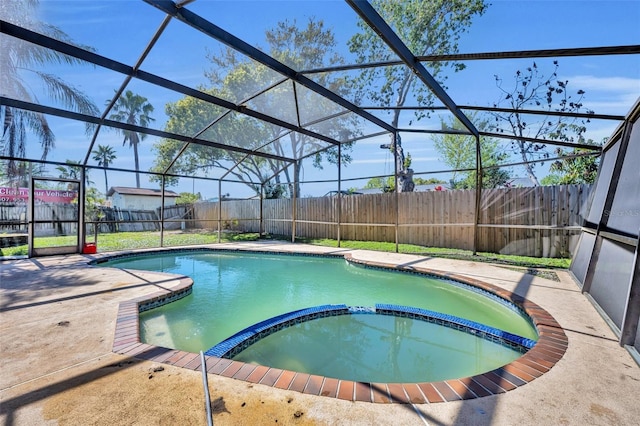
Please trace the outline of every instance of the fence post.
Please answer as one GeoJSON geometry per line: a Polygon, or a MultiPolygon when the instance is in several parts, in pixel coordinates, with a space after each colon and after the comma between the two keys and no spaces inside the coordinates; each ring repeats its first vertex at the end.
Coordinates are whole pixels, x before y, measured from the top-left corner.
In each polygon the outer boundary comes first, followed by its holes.
{"type": "Polygon", "coordinates": [[[260,190],[260,195],[259,216],[259,237],[262,237],[264,233],[264,217],[263,219],[264,211],[264,183],[261,183],[260,190]]]}
{"type": "MultiPolygon", "coordinates": [[[[292,186],[292,216],[291,233],[292,243],[295,243],[296,227],[296,212],[297,204],[296,200],[297,196],[296,186],[295,181],[292,186]]],[[[294,162],[294,176],[298,176],[298,162],[294,162]]]]}
{"type": "Polygon", "coordinates": [[[341,190],[341,144],[338,144],[338,157],[337,161],[338,173],[338,187],[337,210],[337,248],[341,247],[341,209],[342,205],[341,190]]]}
{"type": "MultiPolygon", "coordinates": [[[[86,166],[83,165],[81,169],[81,174],[79,187],[78,200],[78,243],[77,252],[82,254],[84,246],[86,237],[86,225],[85,218],[86,204],[85,200],[86,188],[86,166]]],[[[97,231],[95,234],[97,238],[97,231]]],[[[97,239],[95,242],[97,243],[97,239]]]]}
{"type": "Polygon", "coordinates": [[[482,164],[480,146],[480,136],[476,134],[476,190],[474,218],[473,236],[473,255],[477,254],[479,243],[479,225],[481,205],[482,185],[482,175],[483,171],[482,164]]]}
{"type": "Polygon", "coordinates": [[[165,175],[163,174],[161,178],[162,191],[161,194],[160,218],[160,247],[164,247],[164,216],[165,194],[165,175]]]}
{"type": "Polygon", "coordinates": [[[394,162],[394,169],[395,191],[395,209],[394,228],[395,252],[398,253],[399,251],[398,230],[399,218],[399,191],[400,193],[398,174],[399,170],[397,145],[398,141],[398,134],[396,131],[393,136],[394,162]]]}
{"type": "Polygon", "coordinates": [[[222,242],[221,241],[221,226],[222,206],[222,197],[221,180],[218,180],[218,195],[219,193],[218,200],[218,243],[222,242]]]}
{"type": "Polygon", "coordinates": [[[34,246],[35,226],[34,222],[35,202],[35,185],[33,175],[32,177],[30,172],[29,187],[29,198],[27,214],[28,232],[28,257],[30,258],[34,256],[34,246]]]}

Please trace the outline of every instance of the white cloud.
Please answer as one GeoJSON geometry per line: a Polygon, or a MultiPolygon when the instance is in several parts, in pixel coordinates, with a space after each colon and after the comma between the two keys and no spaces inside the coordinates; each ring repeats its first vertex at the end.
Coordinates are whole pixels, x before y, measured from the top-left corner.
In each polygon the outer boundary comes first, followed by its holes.
{"type": "Polygon", "coordinates": [[[627,93],[621,94],[609,100],[601,100],[590,102],[588,102],[588,107],[598,113],[607,113],[607,111],[617,111],[614,113],[624,114],[628,113],[638,99],[638,93],[640,93],[640,88],[638,91],[631,93],[627,93]]]}
{"type": "Polygon", "coordinates": [[[626,115],[630,110],[638,99],[640,92],[640,78],[620,77],[598,77],[591,75],[578,75],[566,78],[574,90],[581,89],[586,92],[583,102],[584,106],[592,110],[597,114],[609,114],[626,115]]]}
{"type": "Polygon", "coordinates": [[[439,161],[439,159],[440,158],[431,156],[429,157],[413,157],[412,155],[412,162],[414,163],[418,162],[422,162],[439,161]]]}
{"type": "Polygon", "coordinates": [[[366,159],[358,160],[354,160],[349,164],[383,164],[389,161],[389,160],[382,158],[378,159],[366,159]]]}
{"type": "Polygon", "coordinates": [[[581,88],[589,93],[593,91],[602,91],[624,93],[632,92],[637,94],[640,93],[640,79],[637,79],[625,77],[599,77],[588,75],[579,75],[577,76],[569,77],[568,80],[571,86],[575,88],[581,88]]]}
{"type": "MultiPolygon", "coordinates": [[[[354,160],[349,164],[382,164],[387,163],[392,164],[393,160],[392,158],[386,159],[381,158],[377,159],[368,159],[354,160]]],[[[418,162],[422,162],[439,161],[438,157],[412,157],[412,162],[414,163],[418,162]]]]}

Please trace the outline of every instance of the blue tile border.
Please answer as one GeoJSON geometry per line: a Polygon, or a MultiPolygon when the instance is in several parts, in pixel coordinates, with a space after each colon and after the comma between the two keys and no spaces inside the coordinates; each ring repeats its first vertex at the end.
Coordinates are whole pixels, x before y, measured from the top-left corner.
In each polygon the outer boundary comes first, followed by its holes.
{"type": "Polygon", "coordinates": [[[261,339],[293,325],[319,318],[342,315],[375,314],[402,317],[424,321],[461,331],[507,347],[524,354],[535,345],[536,341],[509,333],[499,329],[451,315],[423,309],[405,306],[386,304],[376,304],[375,307],[336,305],[323,305],[294,311],[265,320],[244,329],[207,350],[205,355],[231,359],[261,339]]]}
{"type": "Polygon", "coordinates": [[[309,257],[330,258],[337,259],[344,258],[344,254],[334,253],[314,253],[292,252],[285,252],[265,250],[253,250],[226,248],[190,247],[192,248],[159,248],[143,252],[129,252],[114,254],[107,254],[103,257],[89,261],[88,264],[93,266],[111,261],[132,258],[143,258],[149,256],[155,256],[164,254],[213,253],[242,254],[252,253],[250,254],[282,255],[304,257],[309,257]]]}
{"type": "Polygon", "coordinates": [[[486,325],[459,317],[434,311],[411,307],[397,305],[383,304],[376,304],[376,313],[380,314],[412,318],[417,319],[444,326],[469,333],[485,339],[519,351],[524,354],[538,342],[534,340],[520,336],[486,325]]]}
{"type": "Polygon", "coordinates": [[[151,300],[143,302],[138,304],[138,312],[140,313],[159,307],[183,298],[191,294],[192,292],[192,286],[185,289],[173,292],[168,293],[166,296],[151,300]]]}
{"type": "Polygon", "coordinates": [[[205,351],[205,355],[223,358],[231,358],[262,338],[293,325],[308,321],[313,319],[347,314],[349,313],[347,305],[323,305],[294,311],[277,316],[260,322],[244,329],[219,343],[213,347],[205,351]]]}

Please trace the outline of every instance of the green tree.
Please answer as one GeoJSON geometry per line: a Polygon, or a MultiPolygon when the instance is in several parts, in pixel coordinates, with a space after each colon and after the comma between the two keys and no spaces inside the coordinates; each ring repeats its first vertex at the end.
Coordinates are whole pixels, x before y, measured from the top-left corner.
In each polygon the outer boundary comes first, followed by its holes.
{"type": "MultiPolygon", "coordinates": [[[[65,162],[66,165],[60,165],[56,166],[56,169],[59,173],[59,178],[61,179],[76,180],[80,181],[82,176],[82,172],[83,166],[81,162],[67,159],[65,162]]],[[[85,170],[85,183],[87,187],[93,184],[94,182],[90,180],[89,174],[88,170],[85,170]]]]}
{"type": "MultiPolygon", "coordinates": [[[[282,81],[282,76],[264,66],[240,57],[231,48],[209,56],[212,67],[206,74],[210,85],[201,90],[279,119],[338,140],[348,140],[358,134],[357,124],[347,114],[327,121],[322,119],[342,112],[342,108],[322,97],[288,80],[282,81]]],[[[313,159],[313,166],[321,169],[324,162],[337,163],[337,149],[324,150],[326,143],[277,125],[263,122],[241,114],[229,113],[223,109],[192,98],[185,98],[166,106],[166,112],[169,117],[166,127],[167,131],[193,136],[261,152],[300,159],[318,150],[313,159]]],[[[268,196],[281,197],[288,188],[289,194],[300,194],[298,183],[302,167],[290,168],[283,162],[258,156],[191,144],[174,163],[171,172],[177,174],[207,173],[215,169],[222,170],[232,177],[246,184],[259,194],[261,185],[274,177],[267,187],[268,196]]],[[[270,55],[294,69],[310,69],[343,62],[336,52],[333,32],[325,27],[323,22],[310,19],[305,26],[299,27],[296,22],[283,21],[265,33],[270,55]]],[[[153,147],[156,157],[152,171],[162,173],[183,148],[184,143],[163,139],[153,147]]],[[[343,79],[323,73],[313,78],[320,84],[344,95],[347,87],[343,79]]],[[[342,144],[342,161],[344,165],[350,162],[350,144],[342,144]]],[[[165,181],[170,185],[176,184],[178,179],[170,178],[165,181]]]]}
{"type": "Polygon", "coordinates": [[[274,183],[270,181],[265,184],[264,189],[264,199],[277,199],[284,198],[285,192],[286,191],[283,185],[274,184],[274,183]]]}
{"type": "MultiPolygon", "coordinates": [[[[590,109],[585,109],[582,102],[585,92],[579,89],[573,95],[568,92],[569,80],[561,80],[558,76],[559,61],[553,61],[554,68],[550,74],[543,73],[534,62],[523,71],[517,69],[513,82],[507,85],[499,76],[495,75],[496,85],[500,92],[500,98],[493,107],[507,107],[514,111],[507,113],[492,113],[494,121],[490,129],[498,133],[510,134],[520,138],[551,139],[570,142],[580,142],[590,120],[563,116],[538,116],[544,118],[538,119],[526,114],[521,110],[544,108],[545,111],[575,113],[581,112],[594,113],[590,109]]],[[[549,157],[545,143],[529,142],[523,139],[516,139],[511,144],[512,151],[519,156],[522,161],[526,162],[524,166],[528,177],[535,186],[540,184],[534,169],[536,161],[549,157]]]]}
{"type": "MultiPolygon", "coordinates": [[[[600,156],[596,155],[590,150],[576,148],[568,150],[559,147],[555,149],[555,154],[559,157],[566,157],[553,162],[550,167],[550,174],[541,180],[542,185],[556,185],[579,184],[593,184],[597,177],[600,156]],[[584,155],[586,154],[593,154],[595,155],[584,155]]],[[[591,145],[601,146],[605,143],[606,139],[599,145],[590,139],[585,143],[591,145]]]]}
{"type": "MultiPolygon", "coordinates": [[[[453,169],[451,181],[453,189],[467,189],[476,187],[476,142],[475,137],[469,135],[451,134],[438,134],[432,136],[435,148],[439,154],[441,161],[453,169]]],[[[501,145],[497,139],[488,137],[480,137],[481,162],[483,167],[497,165],[509,156],[500,150],[501,145]]],[[[483,169],[482,188],[491,188],[503,185],[509,180],[510,174],[507,170],[498,168],[483,169]]],[[[442,127],[457,130],[466,130],[456,119],[448,122],[442,120],[442,127]]],[[[486,122],[480,122],[475,125],[481,130],[486,128],[486,122]]],[[[473,122],[477,119],[477,113],[469,117],[473,122]]]]}
{"type": "MultiPolygon", "coordinates": [[[[381,177],[371,178],[364,187],[366,189],[380,189],[380,191],[386,193],[390,192],[394,192],[395,188],[395,180],[393,176],[389,176],[391,177],[383,178],[381,177]]],[[[426,179],[418,177],[413,178],[415,185],[445,184],[448,183],[443,180],[436,178],[430,178],[426,179]]]]}
{"type": "MultiPolygon", "coordinates": [[[[33,103],[38,103],[36,94],[32,91],[34,77],[42,83],[45,94],[55,101],[74,111],[95,116],[99,114],[97,107],[85,94],[56,75],[46,72],[47,68],[57,64],[81,64],[82,61],[35,44],[27,43],[11,36],[2,36],[0,40],[1,57],[0,62],[0,87],[3,95],[9,97],[33,103]]],[[[7,174],[12,177],[19,173],[17,159],[25,157],[29,130],[39,140],[42,151],[41,159],[45,160],[50,152],[55,146],[55,136],[44,114],[0,105],[0,120],[3,124],[0,145],[2,154],[11,158],[7,165],[7,174]]],[[[0,4],[0,16],[7,21],[32,29],[40,33],[77,46],[63,31],[56,27],[38,20],[36,17],[39,0],[3,0],[0,4]]],[[[87,126],[87,133],[91,130],[92,126],[87,126]]],[[[85,49],[92,50],[86,46],[79,46],[85,49]]]]}
{"type": "Polygon", "coordinates": [[[201,200],[201,198],[202,198],[200,193],[195,194],[188,192],[180,192],[179,195],[176,200],[176,204],[192,204],[196,202],[201,200]]]}
{"type": "Polygon", "coordinates": [[[116,153],[113,147],[106,145],[101,145],[99,144],[97,148],[92,151],[93,157],[92,157],[97,163],[97,164],[103,168],[105,181],[105,194],[107,194],[109,189],[108,183],[107,170],[109,166],[116,158],[116,153]]]}
{"type": "MultiPolygon", "coordinates": [[[[104,217],[103,207],[105,203],[105,199],[101,195],[97,188],[93,187],[87,189],[85,193],[85,212],[84,210],[85,221],[90,221],[97,222],[103,219],[104,217]]],[[[93,222],[94,242],[97,242],[97,238],[99,229],[99,224],[93,222]]]]}
{"type": "MultiPolygon", "coordinates": [[[[154,110],[154,108],[145,97],[135,94],[132,91],[128,90],[121,95],[115,103],[110,118],[114,120],[130,124],[146,127],[154,120],[151,116],[154,110]]],[[[118,129],[124,136],[123,142],[123,146],[128,143],[134,152],[134,161],[136,173],[136,187],[140,188],[139,162],[138,145],[146,138],[146,134],[128,130],[118,129]]],[[[110,100],[106,102],[109,104],[110,100]]]]}
{"type": "Polygon", "coordinates": [[[47,174],[46,168],[46,164],[40,164],[27,161],[15,161],[13,168],[13,172],[10,172],[10,160],[0,160],[0,185],[5,186],[11,186],[17,188],[27,188],[30,184],[30,180],[31,176],[42,176],[47,174]]]}
{"type": "Polygon", "coordinates": [[[447,182],[438,178],[430,178],[426,179],[418,177],[414,177],[414,181],[416,185],[423,185],[442,184],[446,184],[447,182]]]}
{"type": "Polygon", "coordinates": [[[548,186],[561,185],[561,178],[559,174],[555,173],[551,173],[544,177],[540,180],[540,184],[543,186],[548,186]]]}
{"type": "MultiPolygon", "coordinates": [[[[444,0],[420,1],[372,0],[372,4],[378,12],[394,29],[413,54],[417,56],[450,54],[458,52],[458,42],[462,34],[468,31],[474,17],[483,15],[488,6],[481,0],[444,0]]],[[[357,104],[372,102],[377,105],[389,107],[392,127],[398,127],[402,107],[408,101],[422,107],[433,105],[434,95],[416,76],[408,67],[374,67],[364,69],[354,82],[357,92],[357,104]]],[[[359,26],[362,31],[351,38],[349,42],[349,49],[358,56],[358,63],[380,62],[398,59],[378,35],[363,22],[359,22],[359,26]]],[[[400,137],[398,134],[389,144],[382,145],[381,148],[390,149],[394,154],[398,174],[400,191],[412,191],[414,186],[412,178],[413,171],[407,166],[400,137]]],[[[433,77],[443,86],[445,78],[443,71],[452,66],[456,71],[464,69],[464,64],[435,61],[425,65],[433,77]]],[[[424,109],[415,112],[415,120],[419,120],[427,116],[424,109]]]]}
{"type": "Polygon", "coordinates": [[[395,187],[395,180],[393,176],[384,178],[380,177],[371,178],[365,185],[364,188],[367,189],[380,189],[381,192],[392,192],[395,187]]]}

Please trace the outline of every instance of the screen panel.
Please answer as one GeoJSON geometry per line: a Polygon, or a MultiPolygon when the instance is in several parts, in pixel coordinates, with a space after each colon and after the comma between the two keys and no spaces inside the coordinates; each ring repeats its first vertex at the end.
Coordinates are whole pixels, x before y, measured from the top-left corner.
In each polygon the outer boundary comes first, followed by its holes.
{"type": "Polygon", "coordinates": [[[595,300],[607,314],[616,326],[620,329],[621,327],[628,296],[631,274],[633,270],[634,248],[625,244],[603,239],[598,255],[598,260],[591,286],[590,293],[595,300]]]}
{"type": "Polygon", "coordinates": [[[587,232],[582,232],[576,253],[572,260],[570,268],[571,271],[579,282],[581,287],[584,285],[584,281],[589,263],[596,240],[596,236],[587,232]]]}
{"type": "Polygon", "coordinates": [[[640,125],[636,122],[633,127],[631,133],[629,143],[625,157],[628,160],[624,162],[611,209],[603,213],[608,216],[608,227],[612,230],[619,231],[627,235],[637,236],[640,228],[640,167],[638,167],[637,160],[640,159],[640,125]]]}
{"type": "Polygon", "coordinates": [[[588,215],[588,222],[597,225],[602,217],[605,200],[610,188],[612,174],[620,146],[620,140],[617,140],[611,148],[604,152],[601,160],[602,163],[597,180],[594,197],[588,215]]]}
{"type": "Polygon", "coordinates": [[[640,352],[640,322],[639,322],[636,335],[634,347],[636,348],[636,350],[640,352]]]}

